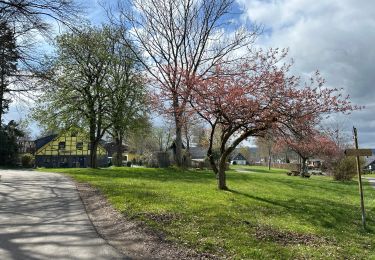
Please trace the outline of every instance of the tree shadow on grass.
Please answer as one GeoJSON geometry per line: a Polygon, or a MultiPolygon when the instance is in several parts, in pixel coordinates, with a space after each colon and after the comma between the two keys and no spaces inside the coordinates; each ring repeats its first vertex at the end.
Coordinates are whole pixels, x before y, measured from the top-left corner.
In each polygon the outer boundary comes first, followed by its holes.
{"type": "Polygon", "coordinates": [[[207,171],[190,171],[186,170],[166,169],[159,169],[137,168],[133,170],[124,170],[118,169],[114,170],[110,169],[77,171],[72,170],[67,172],[72,175],[79,175],[83,176],[92,177],[93,175],[97,176],[124,179],[150,180],[151,181],[174,182],[182,182],[201,183],[205,183],[210,180],[216,181],[215,176],[213,172],[207,171]]]}
{"type": "MultiPolygon", "coordinates": [[[[278,207],[279,211],[276,213],[273,210],[272,214],[286,214],[297,216],[300,221],[304,221],[308,224],[330,232],[336,232],[347,233],[348,236],[354,236],[353,231],[357,231],[358,235],[362,233],[361,229],[359,209],[354,205],[347,204],[326,199],[319,199],[309,196],[301,196],[299,202],[293,198],[285,200],[269,198],[254,195],[231,189],[230,192],[233,194],[251,199],[265,204],[278,207]],[[358,228],[354,230],[347,226],[352,226],[353,223],[358,224],[358,228]]],[[[373,226],[375,225],[375,221],[368,219],[368,228],[367,233],[374,234],[373,226]]]]}
{"type": "MultiPolygon", "coordinates": [[[[243,167],[245,168],[241,168],[231,169],[234,171],[238,171],[238,170],[242,171],[246,171],[250,173],[260,173],[277,174],[283,174],[284,172],[284,170],[280,170],[283,172],[275,172],[274,169],[270,169],[272,170],[270,171],[267,169],[250,168],[247,168],[243,167]]],[[[285,172],[287,172],[286,170],[285,172]]]]}

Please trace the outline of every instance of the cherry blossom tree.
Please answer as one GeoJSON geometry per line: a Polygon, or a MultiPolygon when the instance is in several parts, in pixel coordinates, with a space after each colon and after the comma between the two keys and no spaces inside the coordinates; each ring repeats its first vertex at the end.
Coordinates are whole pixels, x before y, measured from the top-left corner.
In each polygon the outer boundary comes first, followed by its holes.
{"type": "Polygon", "coordinates": [[[137,47],[135,53],[143,64],[146,71],[152,81],[152,86],[157,89],[158,104],[157,108],[165,115],[173,118],[175,126],[176,162],[178,166],[182,166],[182,147],[184,127],[188,106],[186,101],[190,95],[191,86],[183,82],[183,77],[193,78],[202,77],[210,70],[218,64],[225,62],[229,63],[241,58],[231,54],[245,47],[251,47],[260,30],[257,25],[247,26],[242,26],[231,22],[231,17],[235,3],[235,0],[175,0],[171,1],[139,0],[119,1],[116,16],[108,7],[108,16],[112,23],[120,24],[128,35],[124,44],[137,47]],[[182,69],[184,73],[180,73],[182,69]]]}
{"type": "Polygon", "coordinates": [[[302,164],[301,169],[301,175],[302,177],[306,176],[307,172],[307,167],[306,163],[308,159],[317,156],[334,158],[338,158],[342,152],[338,145],[328,136],[313,130],[312,130],[307,133],[305,132],[301,132],[297,135],[282,135],[277,139],[275,147],[276,150],[282,150],[288,148],[293,151],[300,156],[302,164]]]}
{"type": "Polygon", "coordinates": [[[348,112],[357,108],[351,104],[347,97],[342,97],[338,89],[323,88],[324,81],[317,73],[311,81],[302,85],[300,77],[288,76],[289,64],[281,64],[287,53],[287,50],[271,49],[267,51],[261,50],[253,53],[252,58],[234,65],[217,67],[209,76],[195,80],[190,102],[195,111],[210,125],[210,142],[207,155],[210,161],[213,170],[217,177],[219,189],[227,189],[225,170],[229,155],[241,142],[251,136],[262,136],[270,129],[280,129],[287,133],[298,133],[302,127],[308,128],[315,125],[321,120],[322,116],[337,112],[348,112]],[[213,137],[219,127],[221,131],[220,141],[219,160],[214,160],[213,155],[213,137]]]}

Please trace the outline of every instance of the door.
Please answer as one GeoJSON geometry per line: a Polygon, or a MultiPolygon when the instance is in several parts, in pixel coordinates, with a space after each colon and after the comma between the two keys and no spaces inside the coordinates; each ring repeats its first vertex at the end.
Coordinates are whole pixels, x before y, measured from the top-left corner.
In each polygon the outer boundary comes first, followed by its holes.
{"type": "Polygon", "coordinates": [[[80,157],[78,158],[79,166],[82,168],[86,167],[85,166],[85,157],[80,157]]]}

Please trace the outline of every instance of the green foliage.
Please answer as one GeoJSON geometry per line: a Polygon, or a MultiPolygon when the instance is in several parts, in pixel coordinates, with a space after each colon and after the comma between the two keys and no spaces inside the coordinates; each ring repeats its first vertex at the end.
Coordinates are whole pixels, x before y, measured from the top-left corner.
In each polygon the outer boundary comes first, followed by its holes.
{"type": "Polygon", "coordinates": [[[231,170],[227,172],[230,191],[217,191],[215,175],[210,171],[184,171],[174,168],[163,169],[133,168],[122,167],[120,168],[93,170],[89,169],[55,169],[59,172],[64,172],[81,182],[87,182],[100,189],[114,206],[126,216],[143,221],[154,228],[165,233],[167,239],[181,243],[201,251],[209,252],[227,259],[370,259],[375,257],[374,235],[375,221],[375,191],[365,182],[366,205],[369,229],[366,233],[361,230],[361,221],[359,208],[357,184],[353,181],[343,183],[334,181],[330,177],[312,176],[309,180],[287,176],[284,171],[274,169],[270,171],[265,167],[234,166],[249,172],[244,173],[231,170]]]}
{"type": "MultiPolygon", "coordinates": [[[[357,173],[357,167],[356,158],[354,157],[344,157],[341,159],[334,165],[333,174],[334,179],[338,181],[348,181],[352,179],[357,173]]],[[[360,159],[361,168],[363,168],[364,163],[364,159],[360,159]]]]}
{"type": "Polygon", "coordinates": [[[38,100],[37,105],[33,112],[34,119],[47,129],[70,129],[74,127],[83,128],[88,133],[93,152],[90,156],[90,166],[95,167],[95,148],[103,136],[107,133],[111,135],[119,148],[125,139],[125,134],[134,129],[146,114],[145,104],[146,100],[146,90],[143,77],[137,72],[139,68],[139,62],[132,56],[133,52],[126,45],[121,42],[124,32],[117,28],[108,26],[97,27],[87,26],[78,31],[61,35],[57,40],[57,56],[51,59],[45,76],[49,80],[43,96],[38,100]]]}
{"type": "Polygon", "coordinates": [[[18,160],[18,149],[17,138],[23,136],[23,132],[18,129],[18,125],[15,121],[11,120],[7,125],[3,125],[0,129],[0,165],[3,166],[15,166],[18,160]]]}
{"type": "Polygon", "coordinates": [[[13,31],[9,25],[6,22],[2,21],[0,23],[0,126],[2,122],[2,115],[8,111],[11,100],[9,98],[10,91],[8,87],[9,85],[9,78],[14,75],[17,68],[17,62],[19,58],[19,54],[17,49],[15,36],[13,31]]]}
{"type": "Polygon", "coordinates": [[[28,154],[23,154],[21,157],[21,161],[22,167],[27,168],[32,168],[34,166],[35,158],[32,154],[26,153],[28,154]]]}

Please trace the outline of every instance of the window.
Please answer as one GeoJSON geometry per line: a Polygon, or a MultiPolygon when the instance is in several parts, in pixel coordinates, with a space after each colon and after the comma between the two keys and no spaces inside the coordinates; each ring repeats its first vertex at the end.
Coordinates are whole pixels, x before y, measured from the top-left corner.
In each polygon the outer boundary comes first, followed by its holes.
{"type": "Polygon", "coordinates": [[[66,145],[66,143],[64,142],[59,142],[58,147],[59,150],[64,150],[66,145]]]}
{"type": "Polygon", "coordinates": [[[83,142],[77,142],[76,145],[76,149],[78,150],[82,150],[83,148],[83,142]]]}

